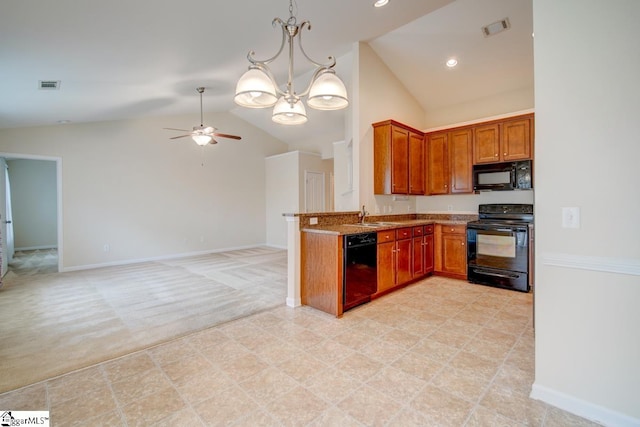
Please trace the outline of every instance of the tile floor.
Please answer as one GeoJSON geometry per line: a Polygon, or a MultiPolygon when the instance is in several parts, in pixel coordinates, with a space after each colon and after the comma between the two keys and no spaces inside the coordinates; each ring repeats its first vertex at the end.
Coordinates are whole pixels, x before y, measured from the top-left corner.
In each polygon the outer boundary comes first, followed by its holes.
{"type": "Polygon", "coordinates": [[[338,319],[304,306],[294,309],[283,306],[199,332],[183,338],[86,369],[0,395],[0,410],[49,410],[53,426],[198,426],[202,425],[267,426],[592,426],[597,425],[527,397],[534,377],[534,339],[532,325],[532,295],[496,289],[435,276],[350,311],[338,319]]]}

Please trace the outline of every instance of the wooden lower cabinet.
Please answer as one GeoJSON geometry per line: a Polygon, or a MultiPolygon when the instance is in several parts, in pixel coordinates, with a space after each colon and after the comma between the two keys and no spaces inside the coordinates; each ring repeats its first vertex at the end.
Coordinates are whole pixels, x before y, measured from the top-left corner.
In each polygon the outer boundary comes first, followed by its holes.
{"type": "Polygon", "coordinates": [[[343,312],[342,293],[341,293],[343,278],[343,236],[302,232],[301,237],[301,303],[336,316],[341,316],[343,312]]]}
{"type": "Polygon", "coordinates": [[[394,238],[393,240],[377,244],[377,294],[381,294],[395,287],[396,268],[395,267],[395,247],[396,243],[394,238]]]}
{"type": "Polygon", "coordinates": [[[435,272],[441,275],[466,280],[467,276],[467,257],[466,234],[466,225],[460,224],[450,225],[436,224],[435,229],[435,244],[437,247],[434,266],[435,272]]]}
{"type": "Polygon", "coordinates": [[[434,268],[434,238],[433,234],[434,230],[434,225],[429,225],[425,226],[414,227],[413,232],[413,278],[417,279],[433,272],[434,268]]]}

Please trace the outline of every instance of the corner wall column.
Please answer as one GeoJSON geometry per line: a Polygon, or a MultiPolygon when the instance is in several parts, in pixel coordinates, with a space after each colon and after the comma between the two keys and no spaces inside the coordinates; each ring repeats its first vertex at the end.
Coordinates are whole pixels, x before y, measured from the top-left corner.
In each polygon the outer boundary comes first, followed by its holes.
{"type": "Polygon", "coordinates": [[[299,217],[295,216],[286,216],[287,226],[287,277],[288,289],[286,303],[288,307],[297,307],[301,305],[300,276],[300,264],[301,260],[300,255],[300,223],[299,217]]]}

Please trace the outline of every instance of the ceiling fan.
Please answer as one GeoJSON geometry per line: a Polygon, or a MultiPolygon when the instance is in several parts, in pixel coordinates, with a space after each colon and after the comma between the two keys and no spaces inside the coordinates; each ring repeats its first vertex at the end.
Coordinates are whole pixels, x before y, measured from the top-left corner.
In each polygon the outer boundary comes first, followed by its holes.
{"type": "Polygon", "coordinates": [[[213,138],[215,137],[230,138],[230,139],[241,140],[240,136],[227,134],[217,133],[215,127],[205,126],[203,124],[202,92],[206,89],[203,87],[199,87],[195,89],[200,95],[200,100],[201,124],[198,126],[194,126],[192,131],[182,129],[168,128],[163,128],[167,130],[173,130],[185,132],[190,132],[187,134],[169,138],[173,140],[189,136],[199,145],[204,146],[210,144],[216,144],[219,142],[213,138]]]}

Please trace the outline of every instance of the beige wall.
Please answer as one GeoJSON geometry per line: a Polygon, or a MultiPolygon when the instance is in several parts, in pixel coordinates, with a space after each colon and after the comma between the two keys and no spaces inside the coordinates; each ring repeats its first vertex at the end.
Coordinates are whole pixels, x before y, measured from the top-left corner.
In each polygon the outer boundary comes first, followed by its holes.
{"type": "MultiPolygon", "coordinates": [[[[392,196],[378,196],[373,194],[373,132],[372,123],[390,119],[394,119],[421,130],[424,126],[424,111],[413,96],[400,82],[386,65],[382,61],[368,44],[360,43],[358,47],[359,51],[359,66],[360,72],[357,79],[358,90],[357,94],[359,106],[357,120],[357,126],[354,126],[354,170],[358,181],[355,185],[359,187],[359,205],[365,205],[368,212],[372,214],[383,211],[384,207],[392,207],[392,213],[415,212],[415,198],[411,197],[404,201],[394,201],[392,196]]],[[[353,206],[357,211],[360,206],[353,206]]]]}
{"type": "Polygon", "coordinates": [[[7,159],[11,189],[11,200],[14,237],[14,246],[16,250],[27,249],[56,248],[58,243],[57,232],[57,173],[55,161],[17,159],[7,159]]]}
{"type": "Polygon", "coordinates": [[[297,152],[290,152],[273,156],[265,158],[266,172],[266,219],[267,223],[266,234],[266,243],[271,246],[285,248],[287,245],[287,225],[282,213],[294,213],[299,211],[298,170],[298,157],[297,152]]]}
{"type": "Polygon", "coordinates": [[[333,159],[323,159],[319,154],[295,151],[269,157],[265,160],[266,166],[266,188],[267,244],[276,247],[287,248],[287,225],[282,213],[290,213],[305,212],[305,171],[320,172],[325,174],[325,210],[329,210],[330,204],[329,194],[330,180],[330,174],[333,170],[333,159]]]}
{"type": "Polygon", "coordinates": [[[62,158],[63,269],[70,269],[193,253],[264,244],[266,237],[265,204],[265,157],[285,151],[287,146],[229,113],[205,114],[205,119],[225,132],[243,136],[241,141],[222,139],[218,145],[201,148],[188,138],[169,143],[169,137],[175,135],[162,127],[191,128],[194,116],[170,116],[131,120],[20,129],[0,129],[0,152],[49,156],[62,158]],[[103,245],[110,245],[106,253],[103,245]]]}
{"type": "Polygon", "coordinates": [[[552,0],[534,0],[536,140],[535,149],[537,186],[535,192],[536,238],[536,374],[533,396],[610,425],[640,425],[640,310],[638,306],[640,299],[640,193],[638,189],[638,160],[640,156],[640,140],[638,136],[640,56],[638,52],[640,3],[634,0],[618,0],[611,2],[576,0],[560,2],[552,0]],[[578,229],[561,228],[561,207],[580,207],[582,226],[578,229]]]}

